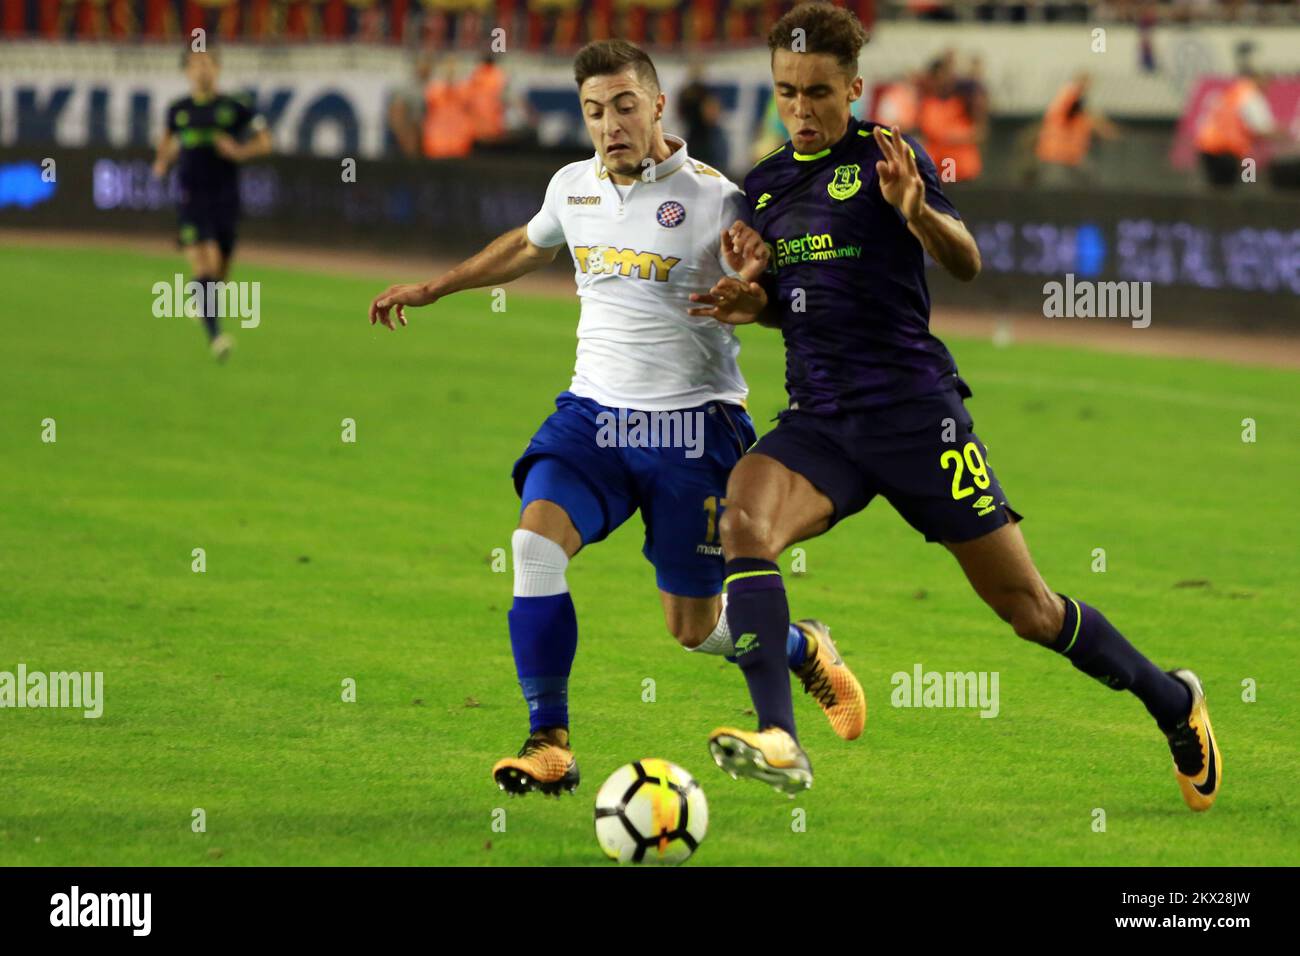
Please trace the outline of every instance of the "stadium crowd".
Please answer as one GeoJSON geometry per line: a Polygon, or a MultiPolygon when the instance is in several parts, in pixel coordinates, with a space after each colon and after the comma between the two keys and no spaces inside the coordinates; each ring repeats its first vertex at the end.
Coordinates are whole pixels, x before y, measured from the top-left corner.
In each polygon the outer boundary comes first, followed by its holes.
{"type": "MultiPolygon", "coordinates": [[[[515,49],[572,50],[591,39],[617,35],[644,45],[663,48],[682,43],[761,46],[763,28],[794,5],[794,0],[6,0],[0,20],[0,36],[57,39],[173,40],[201,26],[214,38],[252,42],[352,41],[469,49],[479,46],[486,30],[503,25],[517,41],[515,49]]],[[[1200,22],[1275,23],[1300,21],[1300,6],[1293,0],[842,0],[869,28],[879,19],[1008,22],[1200,22]]]]}

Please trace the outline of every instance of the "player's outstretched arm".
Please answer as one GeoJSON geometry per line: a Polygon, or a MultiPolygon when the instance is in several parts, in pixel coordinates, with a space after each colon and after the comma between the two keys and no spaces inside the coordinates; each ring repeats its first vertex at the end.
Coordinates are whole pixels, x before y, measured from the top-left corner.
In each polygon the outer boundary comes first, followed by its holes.
{"type": "Polygon", "coordinates": [[[896,128],[891,136],[886,136],[880,127],[875,127],[873,136],[884,157],[876,165],[882,197],[903,215],[911,232],[922,244],[928,254],[960,281],[970,281],[978,275],[981,267],[980,254],[975,240],[960,220],[935,210],[925,200],[925,183],[918,170],[915,157],[896,128]]]}
{"type": "Polygon", "coordinates": [[[372,325],[377,322],[395,330],[392,314],[395,310],[397,323],[406,326],[405,308],[429,305],[444,296],[468,289],[500,285],[533,271],[554,260],[561,246],[545,248],[534,245],[528,238],[526,224],[501,235],[478,253],[456,266],[442,276],[424,283],[394,285],[375,298],[370,305],[369,316],[372,325]]]}

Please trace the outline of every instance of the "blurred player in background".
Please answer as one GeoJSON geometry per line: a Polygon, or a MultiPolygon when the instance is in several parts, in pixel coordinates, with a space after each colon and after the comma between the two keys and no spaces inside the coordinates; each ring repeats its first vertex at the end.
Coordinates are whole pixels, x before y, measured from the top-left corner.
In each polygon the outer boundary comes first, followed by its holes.
{"type": "MultiPolygon", "coordinates": [[[[639,510],[645,526],[644,555],[654,566],[667,628],[687,649],[730,657],[744,651],[744,639],[733,640],[724,611],[722,546],[718,531],[728,473],[756,437],[744,406],[748,390],[737,364],[739,345],[732,329],[709,318],[688,317],[689,296],[725,275],[757,276],[767,264],[765,249],[743,259],[719,237],[745,212],[742,192],[716,170],[687,156],[687,143],[663,132],[661,120],[666,100],[649,56],[625,41],[600,41],[581,49],[573,64],[583,115],[596,155],[563,168],[551,179],[542,208],[529,223],[507,233],[442,277],[423,284],[392,286],[370,304],[370,322],[406,325],[405,307],[427,305],[458,291],[502,284],[548,264],[566,244],[574,261],[581,308],[574,379],[512,469],[522,513],[513,537],[514,601],[507,619],[519,682],[529,708],[530,732],[517,756],[500,759],[491,771],[498,787],[514,794],[572,792],[580,780],[569,737],[568,681],[577,646],[577,621],[566,578],[568,563],[583,546],[603,540],[639,510]],[[613,421],[631,422],[629,410],[678,422],[678,438],[698,422],[697,449],[675,442],[618,440],[608,429],[613,421]]],[[[819,704],[841,738],[852,739],[862,733],[866,706],[861,687],[837,654],[824,624],[787,621],[781,660],[788,698],[791,669],[819,704]]]]}
{"type": "Polygon", "coordinates": [[[165,129],[158,146],[152,172],[161,179],[174,162],[179,165],[179,243],[185,250],[192,280],[203,284],[206,291],[201,316],[213,354],[219,361],[227,358],[233,344],[230,336],[221,332],[216,307],[220,297],[211,292],[215,283],[224,281],[228,275],[235,245],[240,207],[238,166],[242,163],[272,153],[272,140],[264,118],[254,110],[246,97],[218,93],[219,65],[215,53],[186,50],[181,62],[190,86],[190,95],[171,104],[167,111],[165,129]]]}
{"type": "MultiPolygon", "coordinates": [[[[1134,648],[1098,610],[1048,588],[1030,557],[1019,522],[988,462],[963,401],[971,394],[948,350],[929,330],[930,303],[924,266],[926,252],[957,280],[972,281],[981,269],[979,249],[940,186],[934,163],[918,144],[881,126],[852,120],[849,106],[863,91],[856,64],[867,34],[851,11],[825,3],[807,3],[781,18],[768,36],[776,95],[791,140],[755,167],[744,181],[754,226],[734,225],[744,256],[765,242],[776,252],[763,284],[723,279],[692,313],[734,323],[754,321],[770,301],[784,331],[790,407],[734,469],[722,529],[730,626],[744,652],[738,657],[758,716],[758,732],[723,727],[714,732],[709,743],[719,767],[792,793],[812,785],[811,765],[797,741],[783,650],[790,614],[777,557],[791,544],[821,535],[881,494],[928,541],[945,544],[977,593],[1022,638],[1046,646],[1107,687],[1136,694],[1167,738],[1183,798],[1193,810],[1207,810],[1217,797],[1222,766],[1199,679],[1190,670],[1163,671],[1134,648]]],[[[1076,742],[1062,746],[1067,759],[1081,760],[1076,742]]]]}

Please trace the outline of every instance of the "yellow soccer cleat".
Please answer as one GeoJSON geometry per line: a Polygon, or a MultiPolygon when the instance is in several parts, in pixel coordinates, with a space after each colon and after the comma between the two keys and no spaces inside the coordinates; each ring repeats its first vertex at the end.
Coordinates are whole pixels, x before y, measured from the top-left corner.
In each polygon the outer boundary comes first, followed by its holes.
{"type": "Polygon", "coordinates": [[[1213,805],[1222,783],[1222,756],[1210,722],[1203,687],[1198,677],[1191,670],[1182,669],[1169,672],[1171,676],[1187,685],[1193,698],[1189,716],[1167,733],[1174,766],[1174,772],[1186,803],[1194,811],[1206,811],[1213,805]]]}
{"type": "Polygon", "coordinates": [[[793,799],[797,794],[812,787],[812,772],[810,763],[806,755],[787,731],[773,727],[763,731],[744,731],[731,728],[719,728],[710,735],[709,747],[716,764],[734,779],[743,776],[762,781],[793,799]]]}
{"type": "Polygon", "coordinates": [[[867,711],[865,695],[859,682],[843,660],[831,639],[829,627],[817,620],[805,619],[794,623],[809,640],[810,650],[804,665],[794,672],[802,682],[805,693],[811,694],[821,707],[836,734],[844,740],[855,740],[864,730],[867,711]]]}
{"type": "Polygon", "coordinates": [[[494,765],[492,775],[499,788],[514,796],[536,791],[557,797],[563,792],[573,793],[578,786],[580,779],[579,769],[569,745],[567,731],[559,730],[543,730],[530,734],[516,757],[503,758],[494,765]]]}

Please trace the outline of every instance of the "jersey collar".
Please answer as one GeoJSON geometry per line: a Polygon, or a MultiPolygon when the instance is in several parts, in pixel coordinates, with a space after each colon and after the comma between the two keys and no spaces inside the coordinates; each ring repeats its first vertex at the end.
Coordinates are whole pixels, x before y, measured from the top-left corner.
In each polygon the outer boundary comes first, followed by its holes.
{"type": "MultiPolygon", "coordinates": [[[[663,138],[673,150],[672,154],[664,160],[646,168],[647,171],[654,170],[643,175],[642,179],[646,182],[656,182],[663,179],[682,168],[687,158],[686,142],[681,138],[674,135],[665,133],[663,138]]],[[[603,180],[609,178],[608,170],[603,166],[598,152],[592,155],[597,178],[603,180]]]]}
{"type": "Polygon", "coordinates": [[[792,156],[794,160],[802,162],[811,162],[825,158],[841,148],[845,143],[850,141],[855,135],[858,129],[864,125],[851,115],[846,130],[842,138],[835,143],[817,152],[809,154],[802,154],[792,150],[792,156]]]}

